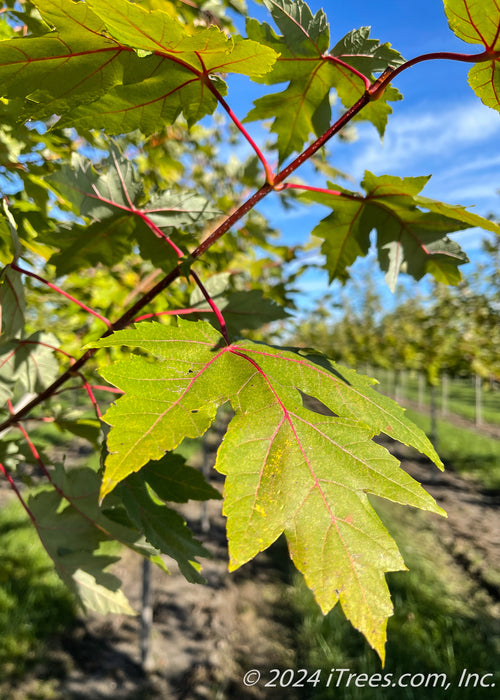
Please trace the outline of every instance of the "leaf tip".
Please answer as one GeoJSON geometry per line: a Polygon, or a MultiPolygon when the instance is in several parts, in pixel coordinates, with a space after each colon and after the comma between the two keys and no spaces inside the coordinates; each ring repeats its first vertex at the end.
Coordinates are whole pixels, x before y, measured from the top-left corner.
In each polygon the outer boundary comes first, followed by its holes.
{"type": "Polygon", "coordinates": [[[116,480],[108,478],[103,478],[99,494],[99,506],[101,506],[106,496],[113,491],[116,486],[118,482],[116,480]]]}

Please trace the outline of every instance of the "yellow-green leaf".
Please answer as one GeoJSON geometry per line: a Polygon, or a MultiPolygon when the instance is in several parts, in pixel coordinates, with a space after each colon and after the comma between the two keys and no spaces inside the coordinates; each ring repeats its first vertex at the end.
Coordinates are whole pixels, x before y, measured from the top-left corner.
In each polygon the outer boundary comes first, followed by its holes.
{"type": "Polygon", "coordinates": [[[367,493],[442,514],[432,497],[398,465],[397,460],[371,439],[380,431],[418,449],[442,466],[425,434],[410,422],[399,405],[370,388],[372,380],[334,364],[322,355],[281,349],[244,340],[227,345],[220,334],[205,322],[179,321],[179,327],[140,323],[135,329],[120,331],[98,342],[98,346],[127,346],[155,356],[132,356],[100,371],[106,379],[126,392],[103,417],[111,426],[101,496],[105,496],[120,481],[172,448],[185,436],[200,436],[214,419],[217,406],[229,400],[235,413],[218,453],[216,468],[226,475],[224,494],[231,570],[242,565],[285,533],[292,556],[325,613],[339,600],[348,617],[383,658],[386,620],[393,611],[384,573],[405,568],[400,553],[368,501],[367,493]]]}
{"type": "Polygon", "coordinates": [[[468,77],[470,86],[480,98],[484,104],[500,112],[500,6],[497,0],[443,0],[450,27],[455,34],[465,42],[473,44],[483,44],[485,51],[479,61],[470,69],[468,77]]]}

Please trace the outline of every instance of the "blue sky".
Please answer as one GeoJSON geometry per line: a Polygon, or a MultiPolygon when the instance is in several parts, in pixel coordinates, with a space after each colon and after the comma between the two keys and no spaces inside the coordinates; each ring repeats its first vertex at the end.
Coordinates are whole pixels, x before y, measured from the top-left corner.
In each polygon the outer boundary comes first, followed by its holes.
{"type": "MultiPolygon", "coordinates": [[[[393,111],[382,143],[373,125],[366,123],[356,125],[357,138],[354,143],[330,142],[331,165],[353,175],[356,183],[338,182],[356,190],[366,168],[375,173],[403,176],[433,175],[422,194],[446,202],[471,206],[476,213],[483,215],[500,212],[500,114],[482,104],[466,83],[469,64],[441,60],[422,63],[402,73],[393,83],[403,94],[404,101],[393,103],[393,111]]],[[[309,5],[314,12],[322,7],[328,16],[332,46],[349,31],[360,26],[372,26],[371,36],[383,42],[388,42],[407,59],[429,52],[440,51],[479,53],[482,47],[464,43],[450,31],[441,0],[422,0],[410,3],[392,0],[381,3],[365,0],[351,2],[310,0],[309,5]]],[[[276,226],[286,233],[286,240],[291,243],[301,242],[326,210],[314,212],[309,208],[286,213],[269,198],[260,206],[276,226]]],[[[245,114],[256,96],[245,82],[230,82],[229,100],[238,115],[245,114]]],[[[465,248],[472,261],[478,261],[483,232],[470,229],[452,236],[465,248]]],[[[307,277],[306,288],[315,296],[327,288],[326,276],[307,277]]],[[[249,2],[249,14],[273,23],[264,8],[249,2]]],[[[256,123],[246,125],[261,145],[264,141],[264,133],[256,123]]],[[[297,176],[310,177],[305,169],[297,172],[297,176]]],[[[373,263],[367,260],[360,270],[373,263]]],[[[472,266],[468,265],[462,268],[464,272],[472,266]]]]}

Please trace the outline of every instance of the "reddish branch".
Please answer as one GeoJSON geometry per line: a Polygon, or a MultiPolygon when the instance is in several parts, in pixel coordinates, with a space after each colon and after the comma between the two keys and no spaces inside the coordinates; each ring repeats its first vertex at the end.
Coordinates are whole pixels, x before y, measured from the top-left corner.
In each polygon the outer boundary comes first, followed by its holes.
{"type": "Polygon", "coordinates": [[[410,60],[392,70],[385,75],[381,76],[368,91],[373,94],[376,90],[381,89],[381,93],[395,77],[405,70],[419,63],[430,60],[451,60],[475,64],[488,61],[496,61],[500,60],[500,51],[494,51],[490,49],[486,49],[485,51],[479,54],[466,54],[451,52],[435,52],[421,55],[410,60]]]}

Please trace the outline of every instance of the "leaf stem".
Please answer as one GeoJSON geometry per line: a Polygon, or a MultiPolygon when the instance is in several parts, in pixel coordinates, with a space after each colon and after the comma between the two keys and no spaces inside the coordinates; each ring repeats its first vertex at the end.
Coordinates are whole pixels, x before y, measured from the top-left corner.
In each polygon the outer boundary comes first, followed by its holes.
{"type": "MultiPolygon", "coordinates": [[[[101,524],[96,521],[77,505],[74,500],[63,491],[54,480],[49,470],[41,458],[36,447],[32,441],[23,425],[17,422],[17,426],[22,433],[30,449],[34,458],[47,478],[50,484],[61,497],[72,506],[73,509],[83,518],[108,537],[117,541],[122,544],[126,544],[120,537],[114,536],[101,524]]],[[[14,483],[13,487],[20,498],[22,498],[14,483]]],[[[8,478],[10,478],[1,464],[0,466],[8,478]]],[[[31,520],[36,524],[35,518],[31,520]]]]}
{"type": "Polygon", "coordinates": [[[14,262],[11,263],[11,268],[19,272],[39,281],[60,294],[74,303],[84,310],[100,320],[110,329],[112,329],[112,323],[106,318],[57,286],[33,272],[26,270],[22,268],[14,262]]]}
{"type": "Polygon", "coordinates": [[[89,398],[95,409],[96,415],[99,420],[102,418],[102,413],[100,409],[99,405],[96,399],[91,386],[87,380],[81,375],[83,380],[83,386],[87,392],[89,398]]]}
{"type": "Polygon", "coordinates": [[[194,270],[190,270],[190,273],[207,302],[216,316],[220,326],[222,335],[229,346],[229,341],[226,324],[222,313],[218,307],[210,296],[197,274],[194,270]]]}
{"type": "Polygon", "coordinates": [[[183,309],[178,309],[168,310],[146,314],[140,316],[134,319],[134,323],[151,318],[164,315],[185,315],[195,313],[213,313],[213,309],[191,308],[187,308],[183,309]]]}
{"type": "Polygon", "coordinates": [[[254,140],[233,111],[224,98],[207,75],[204,83],[209,89],[226,112],[242,135],[247,141],[260,161],[265,171],[266,177],[266,182],[272,185],[274,181],[274,173],[271,166],[254,140]]]}
{"type": "Polygon", "coordinates": [[[174,251],[177,255],[179,259],[184,258],[184,252],[171,240],[169,236],[165,233],[157,226],[156,226],[146,214],[140,210],[135,208],[131,210],[131,211],[141,218],[149,229],[159,238],[164,240],[174,251]]]}
{"type": "Polygon", "coordinates": [[[293,189],[319,193],[339,197],[344,197],[354,199],[359,199],[359,196],[339,191],[326,188],[322,188],[300,184],[292,183],[285,183],[279,191],[293,189]]]}
{"type": "Polygon", "coordinates": [[[97,390],[109,392],[122,395],[124,392],[121,390],[115,387],[108,386],[102,385],[91,385],[92,390],[97,390]]]}
{"type": "Polygon", "coordinates": [[[40,456],[37,449],[26,430],[22,424],[23,423],[17,423],[16,426],[22,434],[33,456],[39,467],[46,477],[51,485],[53,486],[60,496],[67,500],[68,500],[63,491],[55,484],[49,471],[44,462],[40,456]]]}
{"type": "Polygon", "coordinates": [[[342,194],[340,191],[336,191],[328,189],[294,183],[287,183],[282,185],[281,191],[290,189],[294,189],[327,194],[334,196],[338,196],[342,194]]]}
{"type": "Polygon", "coordinates": [[[10,486],[16,495],[22,506],[28,515],[30,519],[37,529],[36,519],[33,514],[24,500],[14,480],[11,475],[7,470],[1,462],[0,465],[0,470],[8,481],[10,486]]]}
{"type": "Polygon", "coordinates": [[[340,65],[348,70],[353,74],[360,78],[363,82],[367,90],[370,88],[371,82],[369,78],[349,64],[341,60],[339,57],[328,54],[324,54],[321,58],[324,60],[332,62],[340,65]]]}
{"type": "MultiPolygon", "coordinates": [[[[193,279],[216,316],[220,326],[222,334],[228,345],[229,344],[226,323],[220,310],[208,293],[197,273],[194,270],[190,269],[189,274],[193,279]]],[[[168,235],[161,231],[149,218],[146,214],[139,210],[135,210],[135,212],[156,235],[166,241],[174,250],[181,260],[184,256],[183,251],[170,239],[168,235]]]]}

